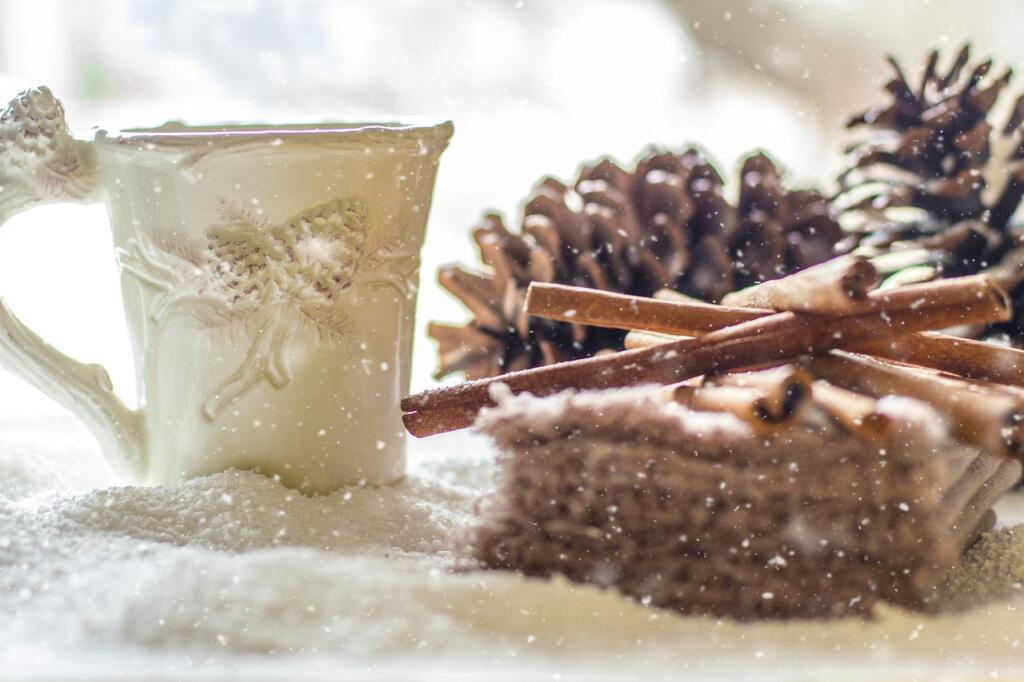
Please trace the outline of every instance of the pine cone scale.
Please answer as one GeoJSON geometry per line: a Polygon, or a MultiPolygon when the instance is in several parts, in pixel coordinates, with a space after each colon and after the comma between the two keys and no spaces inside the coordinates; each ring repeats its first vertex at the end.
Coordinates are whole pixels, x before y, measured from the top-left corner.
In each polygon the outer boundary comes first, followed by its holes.
{"type": "MultiPolygon", "coordinates": [[[[1024,119],[1024,95],[1016,99],[1005,124],[997,128],[988,118],[1012,80],[1012,70],[1007,68],[994,78],[991,59],[970,66],[970,46],[964,45],[945,74],[940,76],[938,51],[928,54],[918,91],[908,97],[906,87],[887,85],[891,101],[849,121],[848,128],[868,127],[873,135],[850,147],[850,167],[839,176],[840,189],[837,200],[843,213],[861,218],[861,245],[876,254],[890,248],[927,249],[928,265],[914,264],[890,274],[887,283],[918,281],[923,277],[967,275],[1001,265],[1013,249],[1013,218],[1024,196],[1024,145],[1018,139],[1024,119]],[[993,177],[994,148],[1002,149],[1008,141],[1012,146],[1008,166],[1001,171],[1007,182],[994,198],[986,196],[986,179],[993,177]]],[[[1008,331],[1016,344],[1022,341],[1021,309],[1016,320],[1008,325],[991,327],[981,332],[1008,331]]],[[[1014,281],[1011,296],[1016,299],[1024,298],[1020,283],[1014,281]]],[[[903,80],[899,64],[889,60],[903,80]]]]}
{"type": "Polygon", "coordinates": [[[428,332],[439,343],[442,359],[438,376],[461,370],[471,379],[486,371],[501,373],[622,349],[625,332],[527,317],[522,308],[530,281],[552,281],[648,297],[663,287],[714,302],[736,287],[779,276],[830,257],[842,233],[824,196],[816,192],[786,190],[774,162],[762,153],[749,157],[743,165],[740,198],[735,206],[724,196],[722,176],[700,153],[692,149],[679,154],[655,150],[641,158],[631,173],[607,159],[582,168],[572,187],[551,178],[543,178],[526,204],[519,234],[509,232],[500,217],[489,214],[474,234],[482,260],[492,271],[477,276],[456,267],[441,270],[441,284],[465,303],[475,319],[464,327],[432,326],[428,332]]]}
{"type": "Polygon", "coordinates": [[[457,326],[431,322],[428,326],[428,334],[437,341],[439,348],[439,367],[435,375],[439,378],[451,373],[462,371],[469,380],[493,376],[498,369],[494,361],[501,350],[501,342],[496,338],[481,331],[472,325],[457,326]]]}
{"type": "Polygon", "coordinates": [[[462,302],[470,311],[479,326],[498,332],[502,332],[505,322],[499,310],[500,302],[492,288],[495,282],[485,275],[474,273],[457,266],[451,266],[440,269],[438,277],[439,284],[462,302]]]}

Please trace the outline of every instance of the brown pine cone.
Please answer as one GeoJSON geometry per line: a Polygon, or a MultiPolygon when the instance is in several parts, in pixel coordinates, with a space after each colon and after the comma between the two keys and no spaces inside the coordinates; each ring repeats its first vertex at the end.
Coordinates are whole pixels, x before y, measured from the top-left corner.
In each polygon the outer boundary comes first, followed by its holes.
{"type": "MultiPolygon", "coordinates": [[[[989,78],[991,59],[972,66],[968,44],[963,46],[947,70],[938,69],[939,52],[930,52],[916,87],[911,84],[894,58],[888,60],[896,75],[885,85],[890,101],[850,119],[847,127],[870,130],[868,137],[851,146],[849,166],[839,177],[840,190],[836,203],[852,228],[859,232],[861,249],[870,254],[921,246],[929,252],[925,267],[917,267],[913,277],[958,276],[996,268],[1021,246],[1021,228],[1012,220],[1024,193],[1024,147],[1019,130],[1024,119],[1024,96],[1018,98],[1004,124],[993,124],[990,113],[1012,78],[1012,71],[1006,68],[998,77],[989,78]]],[[[1007,331],[1019,341],[1024,335],[1024,316],[1008,324],[989,328],[982,332],[1007,331]]],[[[1004,281],[1020,304],[1024,304],[1024,289],[1020,287],[1021,274],[1010,271],[1004,281]]],[[[896,277],[905,278],[906,272],[895,272],[896,277]]]]}
{"type": "Polygon", "coordinates": [[[846,190],[851,174],[858,184],[881,180],[882,186],[863,200],[862,205],[882,209],[897,206],[912,206],[924,209],[934,216],[955,220],[978,216],[983,210],[981,191],[984,185],[981,170],[990,156],[988,113],[1012,75],[1009,69],[989,85],[978,87],[991,68],[991,60],[967,69],[970,49],[965,45],[946,74],[937,73],[938,52],[930,54],[918,87],[911,86],[896,60],[889,57],[896,76],[885,86],[893,101],[851,118],[847,127],[869,126],[879,132],[854,148],[852,168],[840,177],[846,190]]]}
{"type": "Polygon", "coordinates": [[[488,272],[472,271],[459,266],[444,267],[439,273],[439,282],[466,305],[474,319],[463,327],[431,322],[428,332],[439,344],[440,364],[438,378],[461,370],[470,380],[622,348],[625,332],[525,317],[522,310],[526,289],[531,281],[553,282],[646,296],[664,287],[713,302],[734,289],[777,277],[829,258],[842,234],[826,199],[818,192],[786,190],[774,162],[764,154],[751,155],[742,165],[739,199],[735,206],[724,197],[722,175],[694,148],[680,154],[654,149],[640,159],[632,173],[606,158],[583,168],[572,188],[550,177],[543,179],[527,202],[520,232],[509,232],[500,216],[489,213],[473,234],[488,272]]]}

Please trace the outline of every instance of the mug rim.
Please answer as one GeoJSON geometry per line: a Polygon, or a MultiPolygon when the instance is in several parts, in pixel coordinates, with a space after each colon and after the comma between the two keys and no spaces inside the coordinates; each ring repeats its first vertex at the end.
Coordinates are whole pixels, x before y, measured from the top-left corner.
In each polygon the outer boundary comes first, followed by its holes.
{"type": "Polygon", "coordinates": [[[133,146],[144,146],[148,149],[163,147],[178,148],[185,146],[209,146],[218,142],[233,143],[283,140],[296,141],[311,138],[333,138],[344,141],[356,138],[429,141],[446,144],[455,130],[451,119],[439,122],[402,121],[362,122],[267,123],[234,123],[188,124],[178,121],[171,121],[155,127],[126,128],[110,131],[103,128],[96,128],[94,141],[98,143],[133,146]]]}

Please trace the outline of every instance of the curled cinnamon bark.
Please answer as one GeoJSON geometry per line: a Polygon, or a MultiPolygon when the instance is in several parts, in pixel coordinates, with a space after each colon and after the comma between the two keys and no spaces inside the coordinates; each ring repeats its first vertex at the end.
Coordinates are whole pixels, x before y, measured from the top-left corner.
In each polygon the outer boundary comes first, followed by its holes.
{"type": "Polygon", "coordinates": [[[761,370],[713,375],[705,378],[704,385],[714,387],[737,387],[755,391],[762,395],[766,419],[778,422],[787,420],[797,413],[811,394],[810,377],[805,371],[793,365],[784,365],[777,367],[761,370]]]}
{"type": "MultiPolygon", "coordinates": [[[[749,320],[752,309],[718,306],[713,316],[709,316],[707,304],[693,302],[667,292],[659,292],[660,307],[656,321],[634,314],[632,297],[617,295],[613,300],[607,293],[586,289],[535,284],[527,301],[532,314],[543,317],[558,315],[559,310],[573,310],[578,323],[605,324],[613,327],[631,329],[625,340],[626,348],[646,348],[673,340],[672,336],[701,334],[706,328],[749,320]],[[666,305],[676,305],[672,311],[666,305]]],[[[933,368],[971,378],[1024,386],[1024,350],[935,333],[886,337],[866,342],[859,350],[877,356],[933,368]]],[[[867,304],[877,309],[893,306],[922,307],[939,303],[948,290],[926,283],[895,290],[870,292],[867,304]]],[[[968,288],[956,295],[961,298],[978,295],[981,291],[968,288]]],[[[950,305],[955,305],[955,299],[950,299],[950,305]]]]}
{"type": "Polygon", "coordinates": [[[1017,386],[1024,386],[1024,350],[984,342],[928,332],[902,336],[864,345],[860,350],[874,356],[937,369],[970,378],[996,382],[1017,386]]]}
{"type": "Polygon", "coordinates": [[[472,411],[491,403],[489,393],[493,384],[506,384],[513,393],[528,392],[546,396],[569,388],[586,389],[619,387],[649,383],[671,384],[696,376],[791,359],[809,353],[817,353],[836,348],[848,348],[908,333],[982,321],[1005,320],[1011,315],[1006,293],[984,276],[949,279],[906,288],[898,292],[885,292],[885,298],[868,297],[872,302],[871,311],[845,317],[810,316],[786,311],[721,329],[697,339],[681,339],[657,347],[623,351],[615,354],[510,373],[499,377],[423,392],[403,399],[401,406],[404,412],[423,412],[443,407],[464,406],[466,418],[456,423],[446,422],[446,429],[470,426],[472,411]]]}
{"type": "Polygon", "coordinates": [[[763,391],[750,387],[722,385],[695,386],[686,382],[682,382],[664,387],[663,392],[668,398],[697,411],[724,412],[732,414],[759,431],[773,431],[791,421],[796,411],[794,403],[790,406],[795,409],[781,410],[763,391]]]}
{"type": "Polygon", "coordinates": [[[675,335],[634,330],[628,332],[624,340],[624,348],[627,350],[641,348],[647,348],[678,340],[682,338],[695,338],[675,335]]]}
{"type": "Polygon", "coordinates": [[[871,397],[839,387],[822,380],[817,380],[812,383],[813,401],[840,426],[847,431],[871,439],[881,438],[891,427],[891,419],[886,415],[878,412],[876,408],[877,400],[871,397]]]}
{"type": "Polygon", "coordinates": [[[528,290],[525,309],[528,314],[543,318],[611,328],[668,333],[689,336],[700,335],[742,322],[756,319],[773,314],[772,310],[722,306],[696,301],[672,301],[633,296],[565,285],[533,283],[528,290]]]}
{"type": "Polygon", "coordinates": [[[927,402],[943,416],[951,433],[960,441],[972,444],[990,452],[1018,456],[1024,453],[1024,398],[962,380],[933,375],[893,365],[862,356],[836,351],[801,361],[812,374],[835,385],[876,397],[891,395],[902,395],[927,402]]]}
{"type": "Polygon", "coordinates": [[[451,405],[403,414],[402,418],[403,424],[409,433],[418,438],[462,429],[472,425],[478,414],[480,408],[476,406],[451,405]]]}
{"type": "Polygon", "coordinates": [[[810,313],[833,314],[848,312],[864,308],[868,302],[868,291],[877,283],[879,274],[876,268],[865,256],[844,255],[781,278],[767,281],[726,295],[722,300],[722,305],[739,307],[797,311],[810,313]]]}

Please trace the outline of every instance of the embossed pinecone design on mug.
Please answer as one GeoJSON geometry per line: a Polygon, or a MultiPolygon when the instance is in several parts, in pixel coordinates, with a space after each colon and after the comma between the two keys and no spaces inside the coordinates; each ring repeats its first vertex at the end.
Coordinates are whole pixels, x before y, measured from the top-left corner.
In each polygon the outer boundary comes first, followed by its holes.
{"type": "Polygon", "coordinates": [[[17,185],[17,189],[30,197],[33,203],[46,203],[59,200],[72,201],[83,199],[95,190],[95,174],[85,149],[75,143],[66,124],[63,106],[45,86],[23,92],[0,111],[0,220],[19,208],[13,205],[18,199],[17,193],[3,186],[17,185]]]}
{"type": "Polygon", "coordinates": [[[152,300],[148,315],[159,325],[174,311],[185,313],[193,324],[210,329],[248,329],[254,339],[243,364],[217,388],[203,406],[203,413],[211,421],[243,393],[264,378],[277,388],[291,381],[285,358],[289,339],[296,333],[314,334],[321,342],[348,348],[357,333],[346,310],[349,297],[360,295],[363,287],[388,287],[401,297],[415,295],[416,253],[395,236],[368,237],[368,213],[365,203],[354,196],[309,207],[282,224],[273,224],[257,212],[223,200],[221,210],[223,221],[206,229],[207,247],[195,253],[174,244],[158,245],[144,237],[133,238],[118,254],[122,268],[161,293],[152,300]]]}

